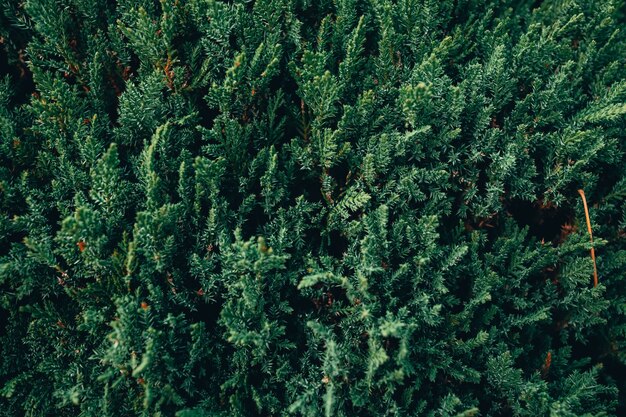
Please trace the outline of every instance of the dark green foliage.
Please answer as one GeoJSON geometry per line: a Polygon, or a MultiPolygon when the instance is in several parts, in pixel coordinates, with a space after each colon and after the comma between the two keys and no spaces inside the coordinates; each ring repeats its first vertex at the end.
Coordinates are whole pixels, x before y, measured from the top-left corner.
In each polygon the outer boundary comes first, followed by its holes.
{"type": "Polygon", "coordinates": [[[483,1],[469,0],[267,0],[245,1],[193,0],[4,0],[0,15],[0,350],[0,416],[242,416],[597,416],[626,414],[626,36],[626,6],[618,0],[483,1]],[[593,288],[590,242],[578,189],[583,189],[589,202],[600,284],[593,288]]]}

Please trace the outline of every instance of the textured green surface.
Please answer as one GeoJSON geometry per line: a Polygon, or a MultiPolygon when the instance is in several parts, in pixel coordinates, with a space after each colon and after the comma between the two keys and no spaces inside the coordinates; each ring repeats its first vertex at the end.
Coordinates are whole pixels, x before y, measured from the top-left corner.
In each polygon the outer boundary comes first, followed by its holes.
{"type": "Polygon", "coordinates": [[[593,416],[626,414],[626,154],[626,8],[623,1],[321,0],[212,1],[208,0],[4,0],[0,20],[2,78],[0,82],[0,417],[13,416],[225,416],[593,416]],[[586,191],[601,284],[593,288],[590,242],[578,189],[586,191]]]}

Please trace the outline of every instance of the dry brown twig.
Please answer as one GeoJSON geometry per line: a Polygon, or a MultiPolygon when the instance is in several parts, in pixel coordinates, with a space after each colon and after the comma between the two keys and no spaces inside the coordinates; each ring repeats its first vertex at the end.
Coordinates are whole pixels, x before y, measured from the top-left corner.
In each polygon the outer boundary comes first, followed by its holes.
{"type": "Polygon", "coordinates": [[[595,256],[595,252],[593,246],[592,228],[591,227],[589,212],[584,190],[580,189],[578,191],[582,199],[586,218],[587,227],[592,245],[591,250],[591,257],[593,262],[594,270],[594,287],[597,287],[598,283],[598,276],[596,263],[595,256]]]}

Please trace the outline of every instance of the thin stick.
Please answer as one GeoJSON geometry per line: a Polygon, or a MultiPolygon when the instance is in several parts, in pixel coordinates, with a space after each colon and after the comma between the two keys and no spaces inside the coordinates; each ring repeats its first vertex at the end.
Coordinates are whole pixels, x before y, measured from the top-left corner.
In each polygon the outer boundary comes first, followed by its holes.
{"type": "Polygon", "coordinates": [[[592,229],[591,226],[589,213],[587,204],[585,196],[584,190],[580,189],[578,191],[582,199],[586,218],[587,228],[590,236],[590,240],[592,245],[591,250],[591,257],[593,261],[594,271],[594,287],[597,287],[598,283],[598,276],[594,250],[593,245],[592,229]]]}

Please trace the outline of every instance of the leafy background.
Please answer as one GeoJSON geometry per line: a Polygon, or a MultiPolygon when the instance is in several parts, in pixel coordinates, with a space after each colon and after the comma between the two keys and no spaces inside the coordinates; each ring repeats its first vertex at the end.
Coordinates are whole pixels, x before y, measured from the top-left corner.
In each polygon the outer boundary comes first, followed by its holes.
{"type": "Polygon", "coordinates": [[[455,416],[619,415],[625,411],[625,215],[626,7],[622,1],[324,0],[215,1],[211,0],[3,0],[1,18],[0,161],[0,416],[455,416]],[[589,202],[601,285],[593,287],[589,237],[578,189],[583,189],[589,202]]]}

